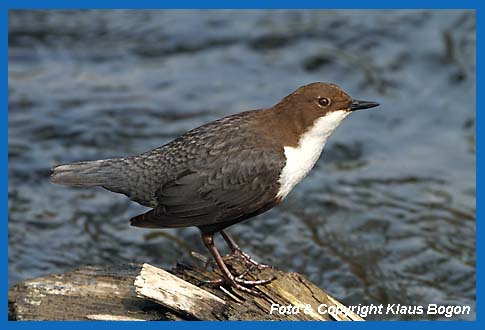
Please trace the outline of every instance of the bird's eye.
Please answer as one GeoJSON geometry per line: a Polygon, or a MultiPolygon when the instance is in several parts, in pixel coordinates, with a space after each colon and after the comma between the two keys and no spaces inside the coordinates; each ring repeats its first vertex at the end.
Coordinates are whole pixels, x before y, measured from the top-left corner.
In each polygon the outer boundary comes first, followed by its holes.
{"type": "Polygon", "coordinates": [[[319,99],[318,97],[318,105],[322,107],[328,107],[331,103],[330,99],[324,97],[320,97],[319,99]]]}

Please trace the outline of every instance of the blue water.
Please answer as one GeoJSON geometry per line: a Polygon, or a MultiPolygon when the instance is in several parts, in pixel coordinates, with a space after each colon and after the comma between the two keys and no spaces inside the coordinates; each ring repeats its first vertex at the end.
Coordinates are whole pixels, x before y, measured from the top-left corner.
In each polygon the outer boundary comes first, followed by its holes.
{"type": "MultiPolygon", "coordinates": [[[[284,203],[271,211],[229,229],[242,247],[257,259],[288,271],[300,272],[347,304],[393,303],[414,304],[475,305],[475,95],[475,13],[471,11],[116,11],[10,11],[9,23],[9,284],[53,272],[64,272],[85,264],[101,265],[128,262],[147,262],[168,268],[194,250],[207,255],[196,229],[149,230],[130,227],[127,219],[146,210],[122,196],[99,189],[74,189],[53,185],[48,181],[50,167],[59,163],[136,154],[161,145],[192,128],[218,118],[249,109],[268,107],[301,85],[316,81],[335,82],[356,98],[381,102],[380,108],[351,114],[331,137],[319,162],[306,180],[299,184],[284,203]]],[[[391,319],[414,318],[406,315],[389,315],[391,319]]],[[[475,314],[455,318],[474,319],[475,314]]],[[[437,316],[419,315],[423,320],[437,316]]]]}

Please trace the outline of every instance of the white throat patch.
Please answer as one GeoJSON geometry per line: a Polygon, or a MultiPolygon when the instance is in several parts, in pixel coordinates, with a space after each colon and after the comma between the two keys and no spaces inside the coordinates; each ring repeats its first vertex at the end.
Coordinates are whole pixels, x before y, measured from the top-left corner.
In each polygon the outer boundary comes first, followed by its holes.
{"type": "Polygon", "coordinates": [[[288,194],[309,172],[313,167],[318,159],[328,138],[350,112],[343,110],[335,111],[327,115],[316,120],[311,128],[301,136],[297,147],[284,146],[284,150],[286,158],[286,163],[279,177],[280,188],[276,197],[285,198],[288,194]]]}

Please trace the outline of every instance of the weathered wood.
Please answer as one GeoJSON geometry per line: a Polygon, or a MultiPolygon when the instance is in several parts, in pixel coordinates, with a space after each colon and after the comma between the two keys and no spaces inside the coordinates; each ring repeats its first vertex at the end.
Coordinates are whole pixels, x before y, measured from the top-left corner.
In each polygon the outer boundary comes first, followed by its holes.
{"type": "Polygon", "coordinates": [[[119,267],[111,266],[106,268],[94,267],[85,267],[63,274],[53,274],[19,283],[9,289],[9,319],[16,320],[90,320],[124,318],[143,320],[177,319],[175,314],[167,314],[169,311],[152,302],[136,297],[133,285],[134,278],[142,267],[137,265],[124,265],[119,267]]]}
{"type": "MultiPolygon", "coordinates": [[[[216,316],[221,320],[341,320],[364,320],[359,316],[353,313],[332,315],[317,313],[318,305],[339,306],[341,310],[346,307],[336,299],[301,275],[293,272],[286,272],[273,268],[269,268],[258,272],[246,274],[245,279],[251,280],[275,278],[271,283],[256,287],[263,294],[259,297],[234,289],[226,290],[216,287],[205,286],[205,289],[224,299],[225,303],[224,314],[216,316]],[[273,304],[284,306],[290,305],[300,307],[300,314],[289,314],[271,313],[271,308],[273,304]],[[302,308],[306,305],[310,305],[312,309],[307,309],[308,313],[304,313],[302,308]]],[[[192,283],[199,283],[208,279],[217,279],[221,277],[218,269],[214,271],[182,264],[178,264],[174,271],[176,275],[192,283]]],[[[226,260],[226,264],[236,273],[240,274],[245,270],[240,263],[230,260],[226,260]]]]}
{"type": "MultiPolygon", "coordinates": [[[[297,273],[288,273],[272,268],[246,274],[245,279],[261,279],[276,277],[270,284],[255,287],[261,292],[261,298],[226,287],[196,286],[203,281],[218,278],[219,274],[212,270],[180,262],[171,273],[149,265],[127,265],[106,268],[94,267],[84,267],[65,274],[55,274],[19,283],[9,289],[9,319],[18,320],[190,320],[363,320],[354,313],[321,314],[316,311],[320,304],[345,308],[340,302],[297,273]],[[271,313],[272,304],[283,306],[291,305],[300,307],[300,314],[289,314],[271,313]],[[312,308],[305,311],[301,307],[309,304],[312,308]]],[[[234,272],[241,273],[244,269],[238,261],[228,260],[228,264],[234,272]]]]}
{"type": "Polygon", "coordinates": [[[144,264],[134,283],[136,292],[138,296],[154,301],[168,308],[198,319],[208,320],[217,319],[215,315],[220,314],[225,306],[224,300],[198,287],[175,276],[164,270],[155,267],[148,264],[144,264]]]}

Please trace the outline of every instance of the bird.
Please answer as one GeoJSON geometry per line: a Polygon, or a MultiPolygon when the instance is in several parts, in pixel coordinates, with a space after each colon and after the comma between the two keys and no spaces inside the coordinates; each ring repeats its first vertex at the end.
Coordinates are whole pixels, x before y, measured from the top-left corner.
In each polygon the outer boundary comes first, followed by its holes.
{"type": "Polygon", "coordinates": [[[231,251],[230,256],[236,256],[246,264],[263,269],[268,265],[259,264],[241,249],[227,232],[228,227],[267,211],[281,203],[295,186],[308,174],[319,158],[328,139],[343,120],[354,111],[376,107],[379,103],[353,99],[340,87],[332,83],[314,82],[298,88],[271,107],[237,113],[208,123],[191,130],[160,147],[137,155],[100,160],[76,162],[52,167],[51,178],[53,183],[69,186],[86,187],[102,187],[113,192],[123,194],[134,201],[151,209],[145,213],[134,217],[129,221],[134,227],[158,228],[197,227],[200,231],[202,242],[211,254],[223,276],[214,283],[235,288],[247,293],[258,294],[254,286],[267,284],[273,280],[248,280],[232,273],[214,243],[214,235],[219,232],[231,251]]]}

